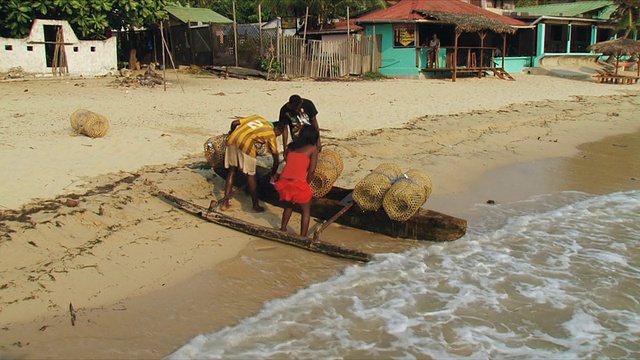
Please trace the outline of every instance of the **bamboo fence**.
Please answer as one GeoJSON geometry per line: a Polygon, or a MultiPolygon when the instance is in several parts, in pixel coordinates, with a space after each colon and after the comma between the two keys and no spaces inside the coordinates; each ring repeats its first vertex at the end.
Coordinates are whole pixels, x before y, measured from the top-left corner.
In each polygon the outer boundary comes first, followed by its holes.
{"type": "Polygon", "coordinates": [[[337,78],[352,75],[362,75],[368,72],[376,72],[381,65],[381,36],[350,36],[344,40],[334,41],[308,40],[292,36],[285,36],[279,40],[279,61],[283,69],[283,74],[291,78],[301,77],[320,78],[337,78]]]}

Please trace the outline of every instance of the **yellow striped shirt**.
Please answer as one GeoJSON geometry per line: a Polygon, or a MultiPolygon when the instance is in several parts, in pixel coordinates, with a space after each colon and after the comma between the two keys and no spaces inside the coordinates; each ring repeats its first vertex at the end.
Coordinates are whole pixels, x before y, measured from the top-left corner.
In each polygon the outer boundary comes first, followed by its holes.
{"type": "Polygon", "coordinates": [[[261,117],[255,114],[248,117],[239,119],[240,124],[236,128],[231,134],[226,144],[235,146],[244,153],[252,157],[256,157],[257,155],[255,147],[256,143],[266,144],[268,151],[272,154],[277,154],[277,145],[274,127],[268,121],[261,117]]]}

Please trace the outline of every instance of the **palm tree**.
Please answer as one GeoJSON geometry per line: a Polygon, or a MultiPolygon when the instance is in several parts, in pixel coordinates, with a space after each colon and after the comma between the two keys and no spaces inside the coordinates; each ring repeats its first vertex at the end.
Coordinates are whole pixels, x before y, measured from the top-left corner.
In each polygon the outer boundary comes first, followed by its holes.
{"type": "Polygon", "coordinates": [[[612,14],[611,18],[616,24],[616,31],[618,34],[623,33],[623,38],[627,38],[634,33],[637,33],[640,22],[640,0],[613,0],[617,7],[612,14]]]}

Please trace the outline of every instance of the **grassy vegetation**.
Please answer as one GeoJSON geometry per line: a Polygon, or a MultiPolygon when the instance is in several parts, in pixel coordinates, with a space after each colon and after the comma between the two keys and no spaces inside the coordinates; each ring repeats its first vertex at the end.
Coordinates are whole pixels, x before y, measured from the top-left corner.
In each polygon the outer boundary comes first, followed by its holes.
{"type": "Polygon", "coordinates": [[[377,71],[375,72],[367,72],[363,75],[363,79],[366,80],[375,80],[373,81],[387,79],[391,78],[377,71]]]}

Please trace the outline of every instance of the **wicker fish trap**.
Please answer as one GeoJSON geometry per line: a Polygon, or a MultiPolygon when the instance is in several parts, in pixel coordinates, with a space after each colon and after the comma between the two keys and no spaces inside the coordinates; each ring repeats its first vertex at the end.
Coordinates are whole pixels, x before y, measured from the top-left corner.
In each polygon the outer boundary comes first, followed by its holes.
{"type": "Polygon", "coordinates": [[[363,210],[370,211],[377,211],[382,205],[384,196],[394,182],[403,173],[398,165],[391,163],[382,163],[363,179],[357,183],[353,191],[353,199],[363,210]]]}
{"type": "Polygon", "coordinates": [[[267,148],[266,144],[260,143],[255,143],[256,154],[259,156],[267,154],[267,148]]]}
{"type": "Polygon", "coordinates": [[[416,169],[412,169],[399,178],[390,188],[385,195],[383,201],[383,206],[387,214],[391,219],[402,222],[407,220],[417,213],[420,208],[426,201],[430,195],[432,190],[432,183],[430,178],[426,172],[416,169]]]}
{"type": "Polygon", "coordinates": [[[79,133],[88,136],[92,138],[96,138],[105,136],[109,128],[109,123],[105,116],[83,109],[79,109],[72,113],[70,117],[71,126],[79,133]]]}
{"type": "Polygon", "coordinates": [[[331,189],[336,180],[341,174],[343,170],[343,162],[341,156],[336,152],[330,149],[323,148],[323,149],[319,154],[317,164],[312,181],[311,181],[310,185],[314,198],[320,198],[326,195],[331,189]]]}
{"type": "Polygon", "coordinates": [[[216,168],[224,166],[224,159],[227,141],[229,136],[228,134],[223,134],[221,135],[215,136],[208,139],[204,144],[204,155],[207,162],[212,168],[216,168]]]}

